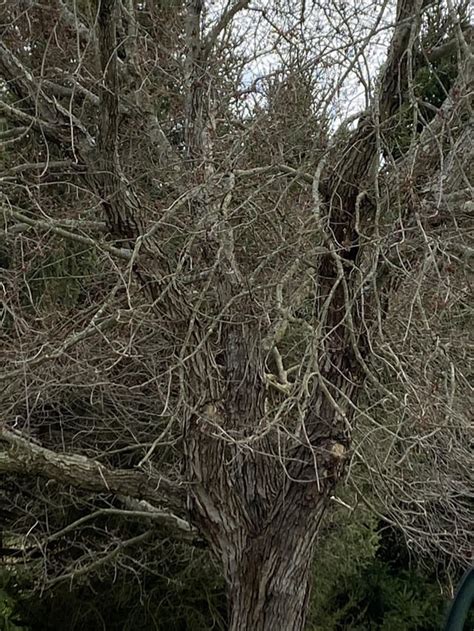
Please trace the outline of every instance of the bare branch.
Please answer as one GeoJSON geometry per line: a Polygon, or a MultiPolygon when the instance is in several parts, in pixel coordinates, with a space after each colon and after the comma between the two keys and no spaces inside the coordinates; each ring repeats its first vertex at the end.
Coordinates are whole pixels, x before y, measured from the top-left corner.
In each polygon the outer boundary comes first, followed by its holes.
{"type": "MultiPolygon", "coordinates": [[[[184,489],[159,476],[153,479],[143,473],[132,470],[113,470],[92,459],[79,454],[68,454],[51,451],[19,433],[4,428],[0,429],[0,441],[6,443],[6,447],[0,454],[0,473],[14,473],[31,476],[32,474],[55,480],[59,483],[99,493],[110,493],[122,495],[139,500],[143,499],[157,506],[163,505],[174,509],[183,510],[184,489]]],[[[169,519],[174,520],[177,527],[183,523],[171,515],[169,519]]]]}
{"type": "Polygon", "coordinates": [[[77,33],[81,40],[85,42],[89,42],[93,36],[93,32],[82,22],[77,12],[77,6],[74,1],[74,11],[71,11],[67,4],[67,0],[58,0],[61,8],[61,15],[64,22],[66,24],[77,33]]]}
{"type": "Polygon", "coordinates": [[[250,3],[250,0],[234,0],[234,3],[229,2],[226,8],[220,17],[220,18],[206,38],[204,45],[206,53],[207,55],[215,45],[220,35],[229,25],[237,14],[241,11],[247,8],[250,3]]]}
{"type": "MultiPolygon", "coordinates": [[[[125,248],[118,248],[111,245],[106,242],[100,242],[90,237],[67,230],[59,225],[60,222],[51,222],[47,220],[37,219],[33,219],[25,214],[4,206],[3,209],[7,214],[21,222],[44,231],[53,232],[60,236],[95,248],[100,251],[105,251],[115,256],[128,261],[132,258],[133,252],[125,248]]],[[[81,227],[79,222],[76,227],[81,227]]]]}

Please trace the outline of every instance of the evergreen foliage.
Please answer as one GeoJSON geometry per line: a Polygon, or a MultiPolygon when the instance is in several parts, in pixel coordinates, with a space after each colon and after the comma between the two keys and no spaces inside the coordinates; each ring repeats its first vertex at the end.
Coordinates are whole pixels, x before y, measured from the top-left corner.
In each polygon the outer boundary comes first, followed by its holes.
{"type": "MultiPolygon", "coordinates": [[[[124,565],[118,572],[106,571],[99,576],[87,576],[70,583],[64,582],[42,595],[31,589],[31,570],[21,570],[19,565],[9,572],[3,570],[0,597],[0,630],[5,631],[76,631],[84,629],[92,631],[224,631],[226,627],[226,607],[223,582],[207,551],[169,543],[162,547],[160,559],[149,559],[149,564],[138,572],[132,572],[124,565]]],[[[359,506],[350,513],[346,507],[335,507],[321,536],[319,552],[314,561],[314,577],[307,631],[438,631],[441,627],[446,608],[447,592],[434,570],[416,566],[397,530],[383,524],[366,508],[359,506]]]]}

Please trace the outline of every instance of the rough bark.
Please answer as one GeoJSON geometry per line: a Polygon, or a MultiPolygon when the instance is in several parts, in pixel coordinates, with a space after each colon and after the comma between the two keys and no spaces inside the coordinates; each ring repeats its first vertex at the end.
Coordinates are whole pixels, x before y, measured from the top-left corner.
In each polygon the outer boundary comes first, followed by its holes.
{"type": "Polygon", "coordinates": [[[228,577],[229,587],[229,598],[231,603],[230,630],[253,629],[257,631],[269,631],[277,629],[292,631],[301,631],[304,627],[310,594],[310,572],[312,560],[312,551],[318,524],[325,508],[325,501],[321,498],[317,505],[308,505],[304,517],[299,511],[289,510],[281,510],[279,516],[256,537],[251,537],[245,541],[245,545],[237,549],[237,556],[235,567],[228,577]]]}
{"type": "MultiPolygon", "coordinates": [[[[321,238],[330,253],[321,257],[319,265],[319,311],[324,345],[316,362],[319,373],[305,422],[306,441],[293,452],[287,478],[273,458],[274,446],[268,436],[254,442],[251,449],[242,449],[238,443],[253,433],[264,413],[263,359],[258,342],[258,322],[244,323],[239,314],[251,312],[251,304],[237,300],[230,311],[227,306],[241,289],[239,271],[233,255],[232,232],[225,220],[225,204],[214,205],[212,150],[213,111],[212,92],[208,85],[207,52],[201,37],[201,2],[189,2],[187,22],[186,142],[192,181],[203,186],[192,207],[207,227],[207,238],[203,245],[204,256],[209,265],[218,257],[221,271],[217,279],[216,293],[227,322],[220,325],[221,352],[215,387],[195,402],[198,411],[189,418],[185,439],[191,516],[223,565],[229,589],[230,626],[234,631],[301,630],[304,625],[308,600],[309,571],[315,535],[331,489],[343,471],[345,456],[350,447],[350,428],[359,390],[364,379],[363,360],[365,344],[354,283],[349,276],[351,262],[357,259],[356,200],[373,172],[376,151],[375,125],[381,125],[395,113],[406,81],[407,52],[417,28],[422,0],[400,0],[397,9],[397,23],[379,87],[375,109],[362,119],[343,152],[344,159],[321,189],[322,202],[329,214],[329,225],[320,224],[321,238]]],[[[144,232],[123,188],[117,152],[118,91],[115,47],[114,0],[103,0],[99,20],[104,85],[101,96],[103,107],[99,150],[104,178],[100,183],[104,206],[112,231],[131,240],[144,232]]],[[[215,372],[211,349],[202,346],[199,319],[194,318],[193,346],[202,347],[192,364],[196,386],[215,372]]],[[[147,277],[157,272],[156,261],[154,271],[147,268],[147,277]]]]}
{"type": "MultiPolygon", "coordinates": [[[[24,437],[20,434],[4,429],[0,429],[0,442],[6,443],[6,449],[0,453],[0,473],[18,473],[24,475],[37,475],[66,484],[95,492],[106,492],[123,495],[152,502],[156,505],[167,506],[174,509],[183,510],[184,500],[184,492],[163,477],[157,484],[155,479],[151,480],[144,474],[139,471],[111,469],[94,460],[78,454],[62,454],[43,447],[33,440],[24,437]]],[[[185,524],[184,520],[175,519],[181,523],[185,524]]]]}
{"type": "MultiPolygon", "coordinates": [[[[350,263],[358,256],[358,237],[356,227],[356,205],[358,196],[373,172],[376,151],[375,124],[382,124],[395,112],[398,91],[405,81],[406,67],[404,60],[418,25],[422,1],[402,0],[397,8],[397,23],[382,77],[376,104],[378,120],[374,111],[362,120],[343,153],[344,162],[320,192],[324,205],[329,211],[329,225],[320,224],[322,242],[331,253],[321,257],[319,272],[319,312],[324,346],[317,360],[319,379],[313,394],[305,422],[306,441],[296,449],[288,469],[290,481],[280,474],[271,458],[259,456],[263,452],[272,453],[272,446],[267,440],[255,445],[255,453],[244,453],[213,437],[203,428],[194,434],[189,456],[193,478],[198,482],[193,492],[193,516],[224,564],[229,590],[231,630],[298,630],[304,627],[308,598],[308,573],[318,524],[325,509],[330,491],[344,469],[345,456],[350,447],[350,429],[359,391],[365,377],[363,359],[366,352],[366,343],[358,305],[360,297],[354,294],[356,284],[350,277],[350,263]],[[344,249],[335,252],[345,242],[344,249]]],[[[248,383],[245,378],[258,373],[258,357],[247,354],[250,336],[246,336],[246,347],[239,351],[244,341],[226,338],[226,348],[235,350],[228,368],[232,392],[240,392],[225,399],[221,409],[213,408],[214,426],[240,429],[239,437],[245,425],[254,426],[262,412],[256,404],[257,382],[248,383]],[[242,374],[232,377],[232,370],[240,370],[242,374]],[[237,388],[237,384],[245,384],[245,388],[237,388]]]]}
{"type": "MultiPolygon", "coordinates": [[[[236,11],[247,6],[246,0],[233,4],[206,42],[201,39],[201,0],[188,2],[186,78],[185,170],[200,193],[189,196],[190,211],[202,220],[201,255],[208,268],[217,267],[213,297],[216,303],[219,350],[209,344],[209,324],[200,320],[199,307],[190,308],[183,287],[170,282],[163,297],[161,290],[168,263],[160,248],[160,234],[147,226],[132,185],[123,176],[119,155],[119,129],[121,112],[117,30],[118,0],[100,0],[97,38],[102,76],[99,93],[100,114],[97,147],[83,146],[83,162],[88,165],[88,182],[101,204],[110,234],[128,245],[126,258],[132,260],[136,279],[169,321],[181,319],[190,326],[179,360],[183,360],[180,376],[186,403],[183,421],[189,514],[221,562],[228,587],[231,631],[300,631],[304,626],[309,595],[309,574],[315,538],[332,489],[342,474],[351,443],[351,428],[360,390],[366,376],[367,334],[362,314],[360,288],[351,273],[360,253],[357,214],[359,196],[375,173],[377,152],[376,135],[396,112],[407,82],[408,53],[417,31],[423,0],[398,0],[397,22],[373,107],[361,121],[342,152],[342,161],[323,174],[323,183],[316,193],[320,198],[321,210],[317,218],[323,252],[315,263],[318,272],[317,307],[320,331],[314,359],[316,377],[302,429],[304,438],[287,446],[285,467],[278,459],[278,447],[269,432],[258,435],[259,424],[265,417],[265,389],[261,323],[255,315],[234,255],[232,229],[225,215],[233,192],[215,184],[212,159],[213,109],[209,70],[206,66],[212,45],[236,11]]],[[[4,431],[0,438],[10,446],[0,454],[0,471],[42,475],[97,492],[123,494],[182,510],[182,492],[163,481],[156,487],[143,474],[132,470],[111,470],[83,456],[57,454],[4,431]]],[[[18,88],[26,98],[30,86],[21,81],[18,88]]],[[[4,67],[11,70],[12,61],[5,56],[4,67]]],[[[59,142],[53,125],[50,133],[59,142]]]]}

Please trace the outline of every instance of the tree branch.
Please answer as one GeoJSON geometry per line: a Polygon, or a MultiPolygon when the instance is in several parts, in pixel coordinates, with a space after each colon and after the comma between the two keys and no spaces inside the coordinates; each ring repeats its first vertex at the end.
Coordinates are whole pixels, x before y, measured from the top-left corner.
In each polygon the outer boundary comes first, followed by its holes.
{"type": "Polygon", "coordinates": [[[74,11],[70,10],[65,0],[59,0],[59,4],[61,8],[61,14],[63,22],[72,29],[75,30],[81,40],[87,43],[93,38],[93,32],[80,20],[76,10],[76,4],[74,1],[74,11]]]}
{"type": "Polygon", "coordinates": [[[12,121],[21,123],[45,133],[49,137],[56,142],[58,139],[58,128],[54,125],[36,116],[31,115],[10,105],[4,101],[0,99],[0,112],[2,110],[6,117],[12,121]]]}
{"type": "Polygon", "coordinates": [[[147,510],[132,509],[102,508],[88,514],[69,524],[62,529],[53,533],[47,540],[48,543],[57,540],[88,522],[98,517],[111,515],[126,518],[141,519],[153,521],[167,527],[178,530],[185,540],[188,538],[193,539],[197,532],[188,522],[171,513],[151,507],[147,510]]]}
{"type": "MultiPolygon", "coordinates": [[[[139,500],[145,500],[156,506],[165,506],[173,510],[182,511],[185,505],[185,493],[183,488],[160,476],[154,480],[140,471],[120,469],[111,469],[97,461],[79,454],[58,453],[46,448],[16,432],[3,427],[0,431],[0,442],[5,443],[5,449],[0,452],[0,473],[14,473],[30,476],[36,475],[55,480],[59,483],[98,493],[111,493],[130,497],[139,500]]],[[[176,528],[183,520],[173,515],[169,515],[169,519],[174,520],[176,528]]]]}
{"type": "Polygon", "coordinates": [[[378,105],[380,113],[380,122],[382,123],[394,114],[401,104],[401,100],[408,80],[407,67],[407,53],[410,43],[411,34],[414,29],[417,33],[424,0],[398,0],[396,24],[389,49],[386,61],[384,65],[380,82],[380,91],[378,99],[378,105]]]}
{"type": "Polygon", "coordinates": [[[216,42],[219,36],[227,27],[231,22],[237,13],[247,8],[250,3],[250,0],[238,0],[231,6],[227,6],[217,23],[206,38],[204,49],[206,55],[210,53],[216,42]]]}
{"type": "Polygon", "coordinates": [[[90,554],[85,555],[75,563],[75,568],[65,574],[60,575],[49,581],[48,586],[49,588],[58,583],[68,580],[73,580],[79,577],[92,572],[101,566],[109,562],[117,556],[123,549],[142,543],[151,538],[153,534],[153,530],[148,531],[129,539],[118,541],[111,551],[106,553],[101,556],[97,556],[94,561],[81,566],[80,563],[83,560],[90,560],[90,554]]]}
{"type": "Polygon", "coordinates": [[[40,81],[34,76],[33,71],[26,67],[19,58],[15,55],[4,45],[0,43],[0,66],[3,75],[9,82],[10,87],[15,94],[28,101],[31,108],[44,119],[49,121],[48,133],[55,134],[55,141],[62,141],[61,128],[67,125],[79,130],[90,146],[94,146],[95,140],[91,137],[83,123],[72,113],[72,109],[66,110],[56,98],[50,96],[43,91],[40,81]],[[55,124],[57,119],[62,122],[55,124]]]}
{"type": "MultiPolygon", "coordinates": [[[[426,53],[426,56],[429,62],[434,62],[447,56],[452,54],[457,51],[459,43],[458,37],[454,37],[446,42],[434,48],[429,49],[426,53]]],[[[463,32],[464,38],[469,44],[472,39],[474,28],[471,24],[463,32]]]]}
{"type": "MultiPolygon", "coordinates": [[[[105,242],[99,242],[90,237],[72,232],[58,225],[58,222],[54,222],[46,220],[37,219],[33,219],[26,215],[5,206],[4,210],[12,217],[21,222],[43,231],[53,232],[64,238],[81,243],[85,245],[93,247],[100,251],[105,251],[124,260],[130,261],[133,254],[132,250],[125,248],[117,248],[105,242]]],[[[81,224],[78,221],[78,226],[81,224]]]]}
{"type": "Polygon", "coordinates": [[[356,402],[360,385],[366,377],[364,355],[367,344],[366,333],[360,327],[360,322],[351,316],[357,300],[357,287],[346,279],[346,272],[355,259],[358,250],[357,207],[359,196],[376,168],[377,148],[376,125],[383,123],[395,113],[401,102],[401,95],[407,82],[409,64],[407,52],[418,29],[423,0],[398,0],[396,24],[371,111],[360,118],[357,129],[351,134],[343,151],[340,163],[336,164],[326,182],[314,188],[316,207],[321,196],[329,213],[327,224],[319,215],[315,218],[319,228],[322,242],[330,253],[321,257],[319,267],[319,297],[320,301],[318,334],[314,342],[316,378],[303,426],[306,442],[297,447],[294,465],[290,475],[296,479],[316,480],[319,493],[321,477],[335,477],[343,459],[340,455],[349,447],[351,410],[346,411],[348,402],[356,402]]]}

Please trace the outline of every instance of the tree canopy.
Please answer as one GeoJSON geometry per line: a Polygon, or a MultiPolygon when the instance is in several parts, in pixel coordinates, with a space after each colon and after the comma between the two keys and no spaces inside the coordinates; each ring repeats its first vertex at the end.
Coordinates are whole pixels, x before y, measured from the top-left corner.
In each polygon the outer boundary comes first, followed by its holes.
{"type": "Polygon", "coordinates": [[[162,550],[195,550],[214,595],[225,589],[228,614],[216,603],[215,617],[233,631],[302,630],[310,611],[310,584],[318,591],[318,554],[339,505],[352,513],[362,506],[379,522],[394,528],[420,560],[449,572],[468,565],[472,550],[471,355],[472,193],[472,33],[466,1],[382,0],[355,2],[153,0],[23,0],[2,3],[0,57],[0,170],[3,221],[0,248],[2,317],[0,454],[2,541],[5,557],[31,566],[38,589],[102,578],[112,570],[159,575],[162,550]]]}

